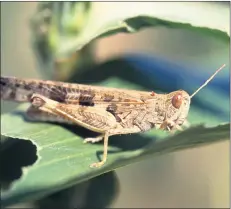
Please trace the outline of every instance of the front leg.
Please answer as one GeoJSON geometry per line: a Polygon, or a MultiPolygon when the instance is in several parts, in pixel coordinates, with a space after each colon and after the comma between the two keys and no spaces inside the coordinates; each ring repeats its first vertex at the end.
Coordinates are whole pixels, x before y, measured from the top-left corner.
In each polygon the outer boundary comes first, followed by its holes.
{"type": "Polygon", "coordinates": [[[177,124],[177,123],[170,120],[165,120],[161,125],[159,129],[166,130],[172,133],[173,133],[178,130],[181,131],[183,130],[182,127],[177,124]]]}

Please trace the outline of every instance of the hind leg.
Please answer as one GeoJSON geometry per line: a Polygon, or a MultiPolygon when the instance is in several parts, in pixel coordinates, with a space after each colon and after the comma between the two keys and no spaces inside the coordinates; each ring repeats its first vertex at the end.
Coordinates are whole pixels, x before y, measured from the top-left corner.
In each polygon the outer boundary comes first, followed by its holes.
{"type": "Polygon", "coordinates": [[[65,119],[66,118],[59,117],[59,116],[54,114],[51,112],[45,112],[31,105],[27,110],[26,114],[26,118],[31,121],[37,121],[48,122],[52,122],[65,123],[74,124],[70,121],[65,119]]]}
{"type": "Polygon", "coordinates": [[[74,124],[84,127],[92,131],[102,134],[94,139],[88,139],[84,140],[93,142],[98,141],[102,139],[104,140],[104,144],[103,157],[101,161],[90,165],[92,167],[100,167],[105,163],[107,159],[108,149],[108,140],[109,134],[108,130],[115,128],[117,125],[116,120],[113,115],[104,110],[100,108],[85,107],[81,106],[64,104],[50,99],[38,94],[34,94],[31,98],[33,107],[28,111],[31,116],[35,119],[50,120],[60,121],[60,119],[66,121],[70,121],[74,124]]]}

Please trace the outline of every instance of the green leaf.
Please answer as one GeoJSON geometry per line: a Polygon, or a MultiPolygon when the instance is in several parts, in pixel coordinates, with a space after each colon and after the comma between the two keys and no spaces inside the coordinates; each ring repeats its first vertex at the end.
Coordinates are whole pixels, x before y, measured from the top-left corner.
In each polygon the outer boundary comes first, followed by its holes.
{"type": "Polygon", "coordinates": [[[22,105],[17,111],[7,114],[2,114],[1,127],[1,134],[8,137],[26,140],[31,140],[33,144],[37,147],[38,160],[31,166],[23,167],[23,174],[20,179],[13,182],[9,190],[2,192],[2,204],[5,206],[15,204],[15,203],[35,200],[55,192],[69,187],[115,169],[141,160],[155,155],[167,153],[179,150],[225,140],[229,139],[230,124],[226,124],[210,127],[206,127],[202,125],[193,126],[185,131],[172,135],[159,131],[153,131],[142,134],[136,134],[124,136],[113,137],[110,141],[108,161],[104,166],[98,169],[90,168],[90,163],[99,161],[96,154],[102,152],[103,148],[102,144],[83,144],[81,133],[76,126],[72,127],[48,123],[34,123],[24,120],[21,113],[26,110],[27,105],[22,105]],[[127,147],[120,146],[125,143],[127,147]],[[114,139],[114,146],[111,145],[114,139]],[[136,142],[139,145],[133,146],[136,142]],[[115,143],[120,141],[120,145],[115,143]]]}
{"type": "Polygon", "coordinates": [[[116,8],[110,5],[93,3],[91,11],[89,15],[89,20],[85,26],[83,27],[81,32],[67,42],[65,40],[61,42],[57,51],[57,54],[62,56],[76,51],[82,49],[85,45],[98,38],[114,35],[121,32],[134,33],[146,28],[159,27],[163,27],[181,29],[192,30],[208,36],[214,36],[228,43],[229,41],[229,29],[228,25],[229,17],[229,11],[228,7],[220,7],[216,5],[196,3],[175,3],[154,2],[150,3],[138,3],[139,7],[131,7],[131,4],[115,4],[116,8]],[[209,18],[204,14],[216,16],[222,22],[221,25],[209,18]],[[99,13],[102,9],[109,10],[106,14],[99,13]],[[223,10],[223,15],[221,16],[217,15],[223,10]],[[120,13],[118,15],[118,9],[120,9],[120,13]],[[182,13],[183,10],[188,12],[182,13]],[[120,7],[123,7],[122,12],[120,7]],[[197,17],[203,14],[200,18],[197,17]]]}
{"type": "Polygon", "coordinates": [[[138,16],[113,22],[99,29],[93,33],[89,33],[87,34],[83,33],[78,37],[68,44],[67,45],[64,41],[60,47],[57,55],[62,57],[73,53],[81,49],[92,41],[101,38],[107,37],[121,32],[126,33],[134,33],[139,31],[145,28],[156,27],[164,27],[174,29],[181,29],[190,30],[201,33],[202,35],[213,36],[225,42],[229,43],[229,37],[227,33],[221,30],[216,29],[203,26],[198,26],[188,23],[184,23],[165,20],[154,17],[148,16],[143,16],[138,16]]]}

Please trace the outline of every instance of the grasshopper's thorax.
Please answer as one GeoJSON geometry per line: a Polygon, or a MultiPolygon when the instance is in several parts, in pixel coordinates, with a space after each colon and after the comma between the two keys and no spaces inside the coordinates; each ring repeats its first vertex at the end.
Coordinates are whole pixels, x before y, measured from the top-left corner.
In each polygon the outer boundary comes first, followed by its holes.
{"type": "Polygon", "coordinates": [[[190,97],[188,93],[183,90],[179,90],[177,91],[172,92],[168,94],[167,93],[167,97],[165,105],[166,109],[166,115],[165,115],[167,120],[172,120],[170,121],[175,122],[179,125],[183,124],[183,123],[187,117],[190,105],[190,97]]]}

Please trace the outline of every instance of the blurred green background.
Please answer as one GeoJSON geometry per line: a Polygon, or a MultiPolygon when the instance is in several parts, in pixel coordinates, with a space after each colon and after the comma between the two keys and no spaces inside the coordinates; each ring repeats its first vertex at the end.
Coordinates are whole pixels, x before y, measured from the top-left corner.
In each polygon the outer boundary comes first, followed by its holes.
{"type": "MultiPolygon", "coordinates": [[[[120,191],[117,200],[113,203],[112,207],[186,207],[229,207],[229,142],[223,142],[201,148],[184,151],[154,158],[125,167],[121,168],[116,171],[120,182],[120,191]]],[[[153,29],[147,29],[132,35],[121,34],[96,41],[95,48],[95,55],[97,63],[101,63],[111,58],[127,54],[133,52],[142,52],[152,54],[156,54],[168,60],[186,65],[192,67],[184,69],[189,70],[196,66],[194,74],[200,73],[200,66],[206,67],[204,74],[209,75],[215,70],[214,66],[218,66],[224,63],[229,64],[229,45],[213,38],[202,37],[189,31],[179,30],[172,30],[164,28],[157,28],[153,29]]],[[[28,26],[29,20],[36,10],[37,2],[22,2],[20,3],[12,2],[10,3],[1,3],[1,74],[6,75],[30,78],[41,78],[42,76],[36,64],[36,59],[31,47],[30,30],[28,26]]],[[[118,9],[122,7],[121,3],[99,3],[103,13],[111,8],[118,9]]],[[[1,102],[3,112],[13,108],[16,105],[9,103],[1,102]]],[[[229,7],[229,5],[218,4],[217,7],[229,7]]],[[[220,75],[227,76],[227,72],[220,75]]]]}

